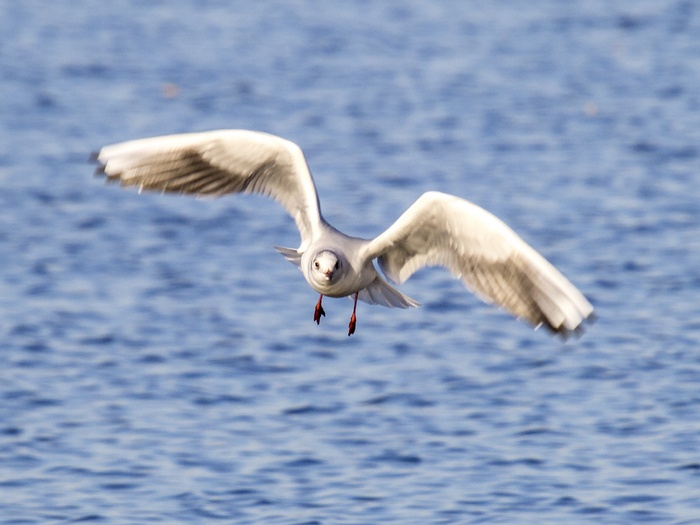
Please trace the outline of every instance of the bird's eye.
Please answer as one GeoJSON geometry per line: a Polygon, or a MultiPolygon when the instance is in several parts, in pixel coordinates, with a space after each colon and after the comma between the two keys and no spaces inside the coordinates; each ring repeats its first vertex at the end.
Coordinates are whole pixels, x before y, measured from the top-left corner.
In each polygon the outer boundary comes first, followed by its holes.
{"type": "Polygon", "coordinates": [[[314,264],[315,269],[319,269],[320,267],[320,265],[318,261],[315,261],[314,264]]]}
{"type": "Polygon", "coordinates": [[[334,268],[337,270],[338,269],[340,265],[339,261],[336,261],[334,268]]]}

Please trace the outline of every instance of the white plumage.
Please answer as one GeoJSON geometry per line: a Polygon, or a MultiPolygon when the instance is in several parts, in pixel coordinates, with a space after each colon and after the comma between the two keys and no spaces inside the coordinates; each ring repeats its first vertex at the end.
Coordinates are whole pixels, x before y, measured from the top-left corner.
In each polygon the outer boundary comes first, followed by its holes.
{"type": "Polygon", "coordinates": [[[385,306],[406,308],[419,305],[385,281],[374,268],[375,258],[385,277],[400,285],[419,269],[428,266],[444,266],[485,301],[494,303],[537,326],[543,325],[565,337],[579,330],[583,322],[593,316],[593,308],[583,295],[553,266],[520,238],[504,223],[486,210],[461,198],[437,192],[426,192],[392,225],[375,239],[367,240],[345,235],[328,224],[322,216],[314,183],[301,150],[296,144],[270,134],[244,130],[221,130],[134,140],[104,147],[95,156],[108,180],[145,190],[215,196],[231,193],[256,193],[272,197],[286,208],[300,230],[301,242],[298,249],[276,248],[291,262],[300,268],[309,284],[320,296],[314,314],[316,323],[325,313],[322,306],[323,295],[334,297],[354,296],[355,302],[348,335],[355,331],[357,300],[385,306]]]}

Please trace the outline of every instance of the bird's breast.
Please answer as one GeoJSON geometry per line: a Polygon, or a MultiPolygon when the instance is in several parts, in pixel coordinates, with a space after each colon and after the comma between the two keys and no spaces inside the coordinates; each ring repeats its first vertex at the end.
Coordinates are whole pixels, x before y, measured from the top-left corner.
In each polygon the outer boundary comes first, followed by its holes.
{"type": "Polygon", "coordinates": [[[341,279],[333,281],[323,282],[319,282],[309,279],[306,280],[312,288],[317,292],[326,296],[333,297],[344,297],[354,293],[358,290],[352,281],[347,279],[341,279]]]}
{"type": "Polygon", "coordinates": [[[372,267],[370,270],[359,272],[352,270],[341,275],[336,275],[332,280],[319,282],[305,275],[307,281],[312,288],[320,294],[331,297],[345,297],[353,294],[367,287],[373,281],[376,276],[376,271],[372,267]]]}

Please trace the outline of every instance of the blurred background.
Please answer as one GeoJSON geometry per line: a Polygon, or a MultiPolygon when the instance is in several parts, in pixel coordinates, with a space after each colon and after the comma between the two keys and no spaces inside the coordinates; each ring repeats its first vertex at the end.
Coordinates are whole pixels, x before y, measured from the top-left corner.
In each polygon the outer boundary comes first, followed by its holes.
{"type": "Polygon", "coordinates": [[[163,523],[221,521],[240,524],[700,523],[700,173],[700,7],[690,0],[470,1],[345,2],[173,0],[50,3],[26,0],[0,5],[0,523],[163,523]],[[316,296],[296,269],[273,251],[272,245],[296,246],[299,237],[292,221],[276,203],[252,195],[203,200],[122,191],[93,177],[88,155],[106,144],[147,136],[220,128],[256,129],[294,140],[305,150],[328,221],[349,234],[372,237],[384,230],[424,191],[434,189],[467,198],[498,215],[572,280],[595,305],[599,319],[582,338],[565,343],[481,303],[442,269],[423,270],[401,289],[424,306],[405,311],[359,304],[357,335],[345,335],[352,302],[328,299],[320,327],[311,322],[316,296]]]}

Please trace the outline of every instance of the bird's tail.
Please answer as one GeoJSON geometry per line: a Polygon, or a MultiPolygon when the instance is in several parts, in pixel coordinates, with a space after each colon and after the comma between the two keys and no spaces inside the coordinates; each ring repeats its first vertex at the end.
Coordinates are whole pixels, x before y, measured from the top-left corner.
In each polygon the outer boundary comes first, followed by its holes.
{"type": "Polygon", "coordinates": [[[359,292],[358,300],[371,304],[376,304],[389,307],[407,308],[420,306],[420,303],[405,295],[389,284],[378,275],[371,284],[359,292]]]}
{"type": "Polygon", "coordinates": [[[301,264],[301,259],[303,254],[292,248],[288,248],[277,246],[273,246],[280,254],[284,256],[286,260],[300,268],[301,264]]]}

